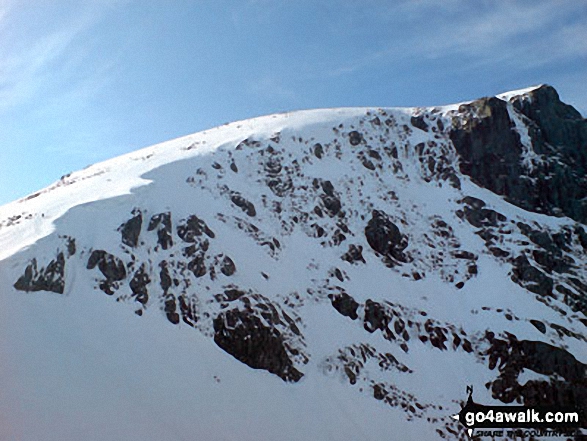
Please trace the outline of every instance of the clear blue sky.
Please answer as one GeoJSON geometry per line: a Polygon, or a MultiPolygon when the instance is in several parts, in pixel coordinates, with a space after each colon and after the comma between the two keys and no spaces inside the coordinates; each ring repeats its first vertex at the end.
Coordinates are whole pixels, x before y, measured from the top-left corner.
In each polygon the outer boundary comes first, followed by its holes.
{"type": "Polygon", "coordinates": [[[201,0],[0,0],[0,205],[51,184],[66,173],[133,150],[235,120],[289,110],[322,107],[357,106],[416,106],[448,104],[542,83],[556,86],[562,98],[587,115],[587,4],[584,0],[558,1],[442,0],[388,1],[270,0],[213,1],[201,0]]]}

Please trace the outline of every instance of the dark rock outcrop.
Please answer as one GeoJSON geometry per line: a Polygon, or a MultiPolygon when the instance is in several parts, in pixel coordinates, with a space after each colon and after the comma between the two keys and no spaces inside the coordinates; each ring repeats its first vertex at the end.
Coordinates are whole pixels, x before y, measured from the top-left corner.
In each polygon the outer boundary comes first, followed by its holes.
{"type": "Polygon", "coordinates": [[[372,217],[365,228],[365,236],[372,249],[384,256],[399,262],[406,262],[406,257],[403,252],[408,245],[407,238],[402,234],[397,226],[392,222],[387,214],[378,210],[373,210],[372,217]]]}
{"type": "Polygon", "coordinates": [[[152,231],[156,229],[158,238],[158,245],[162,247],[165,250],[169,248],[173,245],[172,229],[171,222],[171,212],[166,212],[164,213],[160,213],[152,216],[148,226],[148,231],[152,231]]]}
{"type": "Polygon", "coordinates": [[[480,228],[483,227],[493,227],[497,226],[499,222],[504,222],[507,218],[500,213],[485,207],[485,202],[479,199],[469,196],[467,196],[458,202],[464,203],[462,212],[457,212],[457,215],[465,218],[472,226],[480,228]]]}
{"type": "MultiPolygon", "coordinates": [[[[487,352],[489,359],[489,368],[493,369],[497,366],[500,372],[499,377],[490,384],[493,397],[505,403],[510,403],[516,400],[522,401],[525,406],[550,406],[567,407],[580,409],[587,401],[587,379],[586,375],[587,365],[580,362],[571,354],[565,350],[540,341],[518,340],[513,334],[508,334],[506,339],[495,338],[494,333],[489,333],[485,336],[491,345],[487,352]],[[561,380],[539,381],[532,380],[523,385],[519,384],[518,377],[524,369],[548,376],[556,375],[561,380]]],[[[582,408],[582,422],[587,421],[587,408],[582,408]]]]}
{"type": "Polygon", "coordinates": [[[525,255],[516,257],[513,261],[512,281],[516,282],[530,291],[543,296],[547,296],[552,295],[553,284],[553,280],[541,271],[530,264],[525,255]]]}
{"type": "Polygon", "coordinates": [[[388,326],[391,320],[391,318],[387,312],[386,308],[379,303],[368,299],[365,304],[364,321],[364,327],[368,332],[372,333],[376,330],[389,331],[388,326]]]}
{"type": "Polygon", "coordinates": [[[329,295],[333,306],[341,315],[351,318],[352,320],[356,320],[358,316],[357,312],[359,305],[351,296],[344,292],[329,295]]]}
{"type": "Polygon", "coordinates": [[[126,278],[126,269],[123,261],[111,254],[110,254],[103,250],[94,250],[88,260],[87,269],[93,269],[97,266],[100,271],[105,278],[100,284],[100,289],[109,295],[114,294],[114,289],[118,287],[118,282],[126,278]]]}
{"type": "Polygon", "coordinates": [[[542,86],[528,93],[511,99],[514,108],[519,111],[530,136],[533,153],[540,158],[529,166],[523,162],[524,147],[508,110],[508,103],[495,97],[481,99],[461,106],[452,121],[449,135],[460,157],[460,170],[478,184],[506,198],[512,203],[527,210],[552,215],[566,215],[580,222],[587,222],[587,140],[587,121],[573,108],[561,102],[555,90],[549,86],[542,86]]]}
{"type": "Polygon", "coordinates": [[[126,276],[126,270],[123,261],[118,258],[117,257],[102,250],[94,250],[90,256],[87,265],[87,269],[93,269],[97,266],[100,271],[108,280],[115,281],[123,280],[126,276]]]}
{"type": "Polygon", "coordinates": [[[128,246],[133,248],[137,247],[141,230],[142,224],[142,213],[138,210],[133,210],[134,216],[124,223],[118,228],[121,233],[121,239],[124,244],[128,246]]]}
{"type": "Polygon", "coordinates": [[[362,255],[363,247],[359,245],[350,244],[347,252],[341,256],[341,259],[346,261],[350,263],[354,263],[358,262],[367,263],[362,255]]]}
{"type": "Polygon", "coordinates": [[[37,269],[37,260],[33,258],[26,268],[24,273],[16,282],[13,286],[18,290],[27,292],[36,291],[48,291],[63,294],[65,285],[64,277],[65,267],[65,260],[64,255],[61,251],[55,259],[50,261],[45,268],[37,269]]]}
{"type": "Polygon", "coordinates": [[[168,294],[167,293],[171,287],[172,283],[171,276],[169,273],[169,269],[167,267],[167,263],[168,262],[164,261],[159,264],[161,271],[159,271],[159,280],[160,280],[159,284],[160,284],[164,294],[168,294]]]}
{"type": "Polygon", "coordinates": [[[177,306],[175,298],[172,297],[165,300],[164,305],[164,311],[168,320],[173,324],[177,325],[180,321],[180,317],[177,311],[177,306]]]}
{"type": "Polygon", "coordinates": [[[419,129],[424,131],[428,131],[428,125],[425,121],[423,115],[419,115],[417,116],[412,116],[411,119],[411,124],[415,127],[419,129]]]}
{"type": "Polygon", "coordinates": [[[289,172],[282,165],[282,159],[271,150],[270,153],[270,157],[264,164],[264,169],[267,175],[266,183],[269,188],[276,196],[283,197],[287,195],[293,188],[293,182],[289,172]]]}
{"type": "Polygon", "coordinates": [[[352,146],[356,146],[363,142],[363,136],[360,132],[356,131],[351,131],[349,134],[349,141],[352,146]]]}
{"type": "Polygon", "coordinates": [[[263,369],[278,376],[285,381],[297,383],[304,375],[295,368],[286,351],[283,337],[275,328],[264,325],[260,318],[250,312],[237,309],[231,309],[220,314],[214,321],[214,341],[218,346],[238,360],[255,369],[263,369]]]}
{"type": "Polygon", "coordinates": [[[76,254],[77,249],[76,244],[76,239],[71,237],[67,236],[65,237],[66,241],[67,257],[70,257],[76,254]]]}
{"type": "Polygon", "coordinates": [[[523,172],[520,160],[523,149],[518,133],[514,130],[515,126],[508,113],[507,103],[495,97],[482,99],[460,106],[458,116],[453,117],[452,126],[449,132],[450,137],[460,157],[460,171],[469,176],[474,182],[499,194],[522,200],[526,189],[529,184],[525,181],[519,181],[519,177],[523,172]]]}
{"type": "Polygon", "coordinates": [[[193,272],[194,276],[198,278],[203,276],[207,273],[207,269],[205,263],[205,254],[201,252],[196,254],[194,258],[188,263],[188,269],[193,272]]]}
{"type": "Polygon", "coordinates": [[[320,143],[316,143],[313,148],[313,152],[315,156],[319,159],[321,159],[324,154],[324,150],[321,144],[320,143]]]}
{"type": "Polygon", "coordinates": [[[141,267],[135,273],[129,284],[130,287],[136,300],[144,305],[148,302],[148,289],[147,287],[150,282],[150,279],[146,270],[145,265],[141,265],[141,267]]]}
{"type": "Polygon", "coordinates": [[[179,223],[177,229],[177,233],[180,238],[184,241],[190,243],[196,242],[196,237],[202,236],[202,234],[206,234],[209,238],[214,238],[215,236],[214,232],[210,229],[204,221],[195,215],[191,215],[185,220],[179,223]]]}
{"type": "Polygon", "coordinates": [[[542,187],[544,204],[559,208],[568,216],[574,219],[585,223],[587,219],[587,203],[584,199],[587,193],[587,122],[575,108],[560,101],[558,94],[554,88],[544,85],[524,95],[512,98],[512,105],[531,121],[529,133],[535,150],[553,151],[556,155],[545,170],[552,181],[542,187]]]}
{"type": "Polygon", "coordinates": [[[254,218],[256,215],[256,211],[254,205],[237,192],[233,192],[231,196],[231,202],[237,206],[249,216],[254,218]]]}
{"type": "Polygon", "coordinates": [[[220,271],[226,276],[232,276],[236,271],[236,266],[234,262],[230,257],[226,256],[225,255],[222,261],[220,271]]]}
{"type": "Polygon", "coordinates": [[[196,302],[194,298],[183,294],[178,297],[180,307],[180,311],[183,322],[190,326],[195,327],[198,320],[198,312],[196,302]]]}
{"type": "Polygon", "coordinates": [[[569,251],[569,245],[570,239],[564,237],[564,234],[559,233],[551,234],[546,231],[538,229],[534,229],[528,225],[518,221],[517,225],[521,232],[523,234],[527,237],[535,244],[543,249],[550,254],[559,258],[562,256],[562,251],[569,251]]]}

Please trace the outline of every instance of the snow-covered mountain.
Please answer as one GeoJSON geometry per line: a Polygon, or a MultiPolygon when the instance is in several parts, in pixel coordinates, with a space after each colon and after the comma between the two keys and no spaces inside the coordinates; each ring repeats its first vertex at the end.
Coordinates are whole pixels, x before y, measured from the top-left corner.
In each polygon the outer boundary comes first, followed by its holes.
{"type": "Polygon", "coordinates": [[[71,173],[48,188],[0,208],[0,441],[77,440],[404,440],[469,439],[465,429],[450,416],[460,411],[472,384],[476,401],[487,405],[503,403],[577,405],[587,402],[587,228],[587,122],[575,109],[561,102],[553,87],[541,86],[456,105],[431,108],[359,108],[298,111],[241,121],[157,145],[71,173]]]}

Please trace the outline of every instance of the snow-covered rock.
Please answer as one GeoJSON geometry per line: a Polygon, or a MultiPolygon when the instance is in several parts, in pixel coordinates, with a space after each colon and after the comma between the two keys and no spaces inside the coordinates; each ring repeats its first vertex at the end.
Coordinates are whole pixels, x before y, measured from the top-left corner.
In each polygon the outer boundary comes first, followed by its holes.
{"type": "Polygon", "coordinates": [[[391,440],[468,439],[467,431],[449,416],[459,412],[466,399],[465,386],[475,385],[475,399],[483,404],[576,405],[587,402],[587,320],[587,201],[587,122],[548,86],[542,86],[457,105],[432,108],[366,108],[313,110],[273,115],[234,123],[140,150],[70,174],[46,189],[0,208],[0,440],[391,440]]]}

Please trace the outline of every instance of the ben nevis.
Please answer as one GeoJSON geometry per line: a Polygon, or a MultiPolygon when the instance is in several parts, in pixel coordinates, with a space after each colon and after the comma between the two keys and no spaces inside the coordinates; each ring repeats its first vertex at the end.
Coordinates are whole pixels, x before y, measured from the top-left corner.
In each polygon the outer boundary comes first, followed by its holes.
{"type": "Polygon", "coordinates": [[[0,208],[0,441],[124,440],[129,441],[194,440],[256,441],[261,440],[469,440],[468,428],[451,417],[465,405],[465,386],[475,385],[475,401],[487,406],[517,406],[579,409],[583,426],[573,438],[537,437],[533,439],[581,439],[587,428],[587,121],[547,84],[457,104],[426,108],[345,108],[284,113],[237,122],[156,145],[73,172],[46,188],[0,208]]]}

